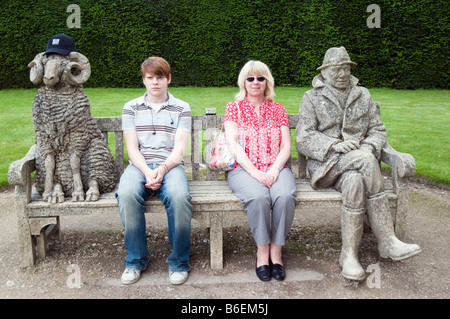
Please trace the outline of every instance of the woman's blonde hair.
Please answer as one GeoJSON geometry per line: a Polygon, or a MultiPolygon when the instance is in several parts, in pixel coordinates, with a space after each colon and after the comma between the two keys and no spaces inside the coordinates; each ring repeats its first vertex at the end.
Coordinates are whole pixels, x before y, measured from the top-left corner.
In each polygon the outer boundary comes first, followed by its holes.
{"type": "Polygon", "coordinates": [[[272,75],[268,66],[262,62],[254,60],[250,60],[244,65],[239,74],[238,79],[238,84],[240,91],[235,95],[235,99],[238,101],[245,99],[247,95],[247,92],[245,87],[245,83],[246,79],[250,73],[261,76],[265,77],[266,81],[267,81],[265,90],[264,95],[266,100],[272,101],[275,96],[274,87],[274,79],[272,75]]]}

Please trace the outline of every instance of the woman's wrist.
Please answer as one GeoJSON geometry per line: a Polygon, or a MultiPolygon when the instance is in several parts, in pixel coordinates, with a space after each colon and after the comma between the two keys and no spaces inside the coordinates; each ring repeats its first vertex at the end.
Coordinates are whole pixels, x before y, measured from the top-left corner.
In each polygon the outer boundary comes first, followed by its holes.
{"type": "Polygon", "coordinates": [[[281,172],[282,168],[277,167],[279,166],[273,165],[270,167],[273,168],[277,170],[279,172],[281,172]]]}

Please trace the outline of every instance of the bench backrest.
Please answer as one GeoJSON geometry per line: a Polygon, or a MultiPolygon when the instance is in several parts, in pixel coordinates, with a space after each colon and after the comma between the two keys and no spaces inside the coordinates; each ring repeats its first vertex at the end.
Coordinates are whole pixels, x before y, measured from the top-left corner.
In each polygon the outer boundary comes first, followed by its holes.
{"type": "MultiPolygon", "coordinates": [[[[184,160],[192,165],[192,180],[202,180],[200,172],[202,168],[206,166],[206,180],[217,180],[222,173],[210,170],[207,164],[208,153],[210,154],[212,143],[215,137],[215,133],[221,129],[224,118],[224,115],[216,115],[216,108],[207,108],[205,114],[201,116],[192,116],[192,128],[190,146],[190,157],[184,160]]],[[[124,171],[124,145],[123,134],[121,126],[121,117],[97,117],[96,119],[98,126],[104,135],[106,140],[114,139],[115,162],[120,172],[124,171]]],[[[298,166],[292,170],[298,171],[298,178],[306,178],[306,158],[298,153],[298,160],[295,164],[298,166]]],[[[298,119],[298,114],[289,114],[290,129],[294,131],[294,141],[295,141],[295,130],[298,119]]],[[[296,153],[295,144],[293,141],[292,148],[296,153]]],[[[289,166],[293,167],[294,161],[290,161],[289,166]]]]}

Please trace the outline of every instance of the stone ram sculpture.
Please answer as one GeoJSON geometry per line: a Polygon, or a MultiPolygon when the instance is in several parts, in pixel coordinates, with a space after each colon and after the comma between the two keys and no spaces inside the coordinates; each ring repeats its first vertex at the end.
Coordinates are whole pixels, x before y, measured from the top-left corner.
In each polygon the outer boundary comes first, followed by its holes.
{"type": "Polygon", "coordinates": [[[71,196],[73,201],[97,201],[100,193],[112,191],[119,177],[109,147],[90,112],[90,104],[81,84],[87,81],[90,76],[90,65],[88,59],[81,53],[73,51],[65,55],[54,53],[49,54],[49,46],[47,51],[37,54],[33,61],[29,63],[30,71],[30,81],[36,85],[45,84],[38,89],[35,97],[32,110],[35,138],[37,148],[36,161],[35,187],[44,200],[53,203],[64,202],[65,196],[71,196]]]}

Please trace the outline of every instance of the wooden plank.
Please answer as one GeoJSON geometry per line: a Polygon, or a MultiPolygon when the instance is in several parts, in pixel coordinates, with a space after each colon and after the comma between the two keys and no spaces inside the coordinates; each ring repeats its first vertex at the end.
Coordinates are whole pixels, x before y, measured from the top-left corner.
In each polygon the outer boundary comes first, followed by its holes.
{"type": "MultiPolygon", "coordinates": [[[[27,205],[28,216],[55,216],[69,214],[89,214],[90,212],[103,211],[110,209],[117,210],[118,204],[114,192],[101,194],[99,200],[94,202],[73,202],[70,198],[66,198],[65,202],[54,204],[42,201],[37,193],[33,192],[33,201],[27,205]],[[76,212],[69,213],[70,210],[76,210],[76,212]]],[[[233,193],[226,181],[190,181],[190,190],[193,204],[206,205],[210,206],[209,211],[218,210],[220,211],[222,206],[224,210],[229,210],[230,205],[235,209],[242,210],[242,206],[239,199],[233,193]],[[240,206],[236,207],[237,202],[240,206]]],[[[302,181],[297,183],[297,197],[301,205],[305,203],[318,202],[318,206],[340,206],[341,200],[341,194],[333,189],[318,190],[314,190],[305,182],[302,181]]],[[[146,202],[146,207],[162,205],[158,197],[150,197],[146,202]]],[[[391,202],[397,200],[397,195],[392,192],[392,190],[388,190],[387,195],[391,202]]]]}

